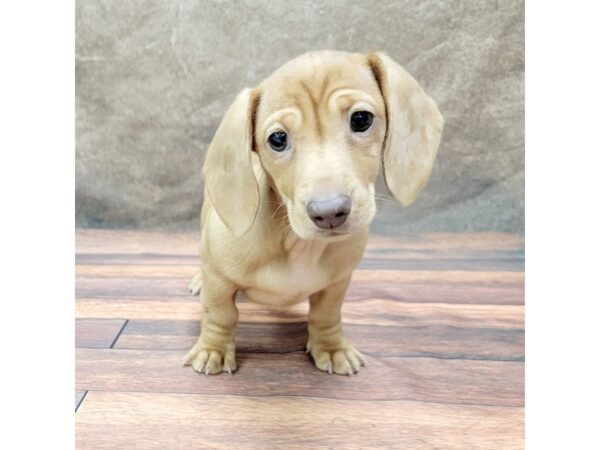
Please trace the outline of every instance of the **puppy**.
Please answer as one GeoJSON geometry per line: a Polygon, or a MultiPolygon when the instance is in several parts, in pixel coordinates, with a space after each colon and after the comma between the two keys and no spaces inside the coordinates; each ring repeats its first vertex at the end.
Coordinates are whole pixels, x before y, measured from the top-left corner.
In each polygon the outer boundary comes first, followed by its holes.
{"type": "Polygon", "coordinates": [[[384,53],[362,54],[328,51],[306,53],[287,63],[254,89],[244,89],[228,109],[208,149],[203,171],[205,183],[204,202],[201,213],[201,248],[202,268],[189,285],[193,293],[200,293],[204,309],[200,337],[182,361],[201,373],[214,374],[236,370],[234,338],[238,314],[234,298],[237,290],[243,291],[250,300],[274,307],[283,307],[309,299],[307,350],[319,370],[339,374],[354,374],[364,362],[363,357],[344,337],[341,324],[341,305],[354,269],[360,261],[367,242],[368,230],[376,210],[374,184],[381,163],[387,188],[402,205],[410,205],[428,180],[441,138],[443,119],[435,103],[405,70],[384,53]]]}

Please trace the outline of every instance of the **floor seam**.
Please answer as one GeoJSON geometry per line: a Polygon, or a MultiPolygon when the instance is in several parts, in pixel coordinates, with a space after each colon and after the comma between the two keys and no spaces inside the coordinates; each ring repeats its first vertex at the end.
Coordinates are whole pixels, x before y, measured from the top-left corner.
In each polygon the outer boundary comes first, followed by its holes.
{"type": "Polygon", "coordinates": [[[76,414],[78,410],[82,404],[87,395],[87,394],[89,391],[90,390],[85,390],[85,391],[81,398],[76,406],[75,411],[76,414]]]}
{"type": "Polygon", "coordinates": [[[129,322],[129,319],[125,319],[125,321],[121,328],[114,339],[109,348],[109,349],[113,349],[114,347],[114,346],[121,335],[125,328],[129,322]]]}

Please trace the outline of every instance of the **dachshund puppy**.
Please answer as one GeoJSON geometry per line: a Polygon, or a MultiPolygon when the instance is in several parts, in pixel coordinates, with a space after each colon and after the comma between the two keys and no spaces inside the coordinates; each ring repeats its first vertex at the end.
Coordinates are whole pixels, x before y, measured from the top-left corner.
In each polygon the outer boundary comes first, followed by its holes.
{"type": "Polygon", "coordinates": [[[194,370],[208,374],[235,371],[236,365],[234,340],[238,313],[234,298],[239,289],[251,300],[274,307],[283,307],[309,299],[307,350],[319,370],[339,374],[354,374],[364,362],[363,357],[344,337],[341,324],[341,305],[354,269],[360,261],[367,242],[369,226],[376,212],[374,184],[381,164],[388,189],[401,204],[410,205],[427,182],[435,160],[442,133],[443,119],[435,103],[405,70],[384,53],[360,54],[320,50],[302,55],[284,65],[254,89],[244,89],[228,109],[208,149],[203,171],[205,183],[204,202],[201,213],[201,255],[203,266],[190,285],[193,293],[200,293],[204,311],[199,339],[184,357],[183,365],[191,364],[194,370]]]}

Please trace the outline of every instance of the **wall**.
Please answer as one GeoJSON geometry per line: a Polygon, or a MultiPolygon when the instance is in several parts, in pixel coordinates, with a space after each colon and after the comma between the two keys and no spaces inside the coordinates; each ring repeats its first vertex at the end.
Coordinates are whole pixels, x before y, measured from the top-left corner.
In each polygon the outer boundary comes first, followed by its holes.
{"type": "Polygon", "coordinates": [[[241,88],[257,84],[281,64],[305,51],[324,48],[352,51],[385,50],[419,80],[440,107],[446,121],[442,145],[429,185],[411,208],[403,208],[390,201],[382,204],[374,227],[381,232],[448,230],[497,230],[522,232],[524,227],[524,6],[522,1],[325,1],[214,1],[184,0],[179,2],[122,0],[116,1],[78,0],[76,16],[76,225],[86,227],[197,228],[202,195],[200,170],[206,148],[227,106],[241,88]]]}

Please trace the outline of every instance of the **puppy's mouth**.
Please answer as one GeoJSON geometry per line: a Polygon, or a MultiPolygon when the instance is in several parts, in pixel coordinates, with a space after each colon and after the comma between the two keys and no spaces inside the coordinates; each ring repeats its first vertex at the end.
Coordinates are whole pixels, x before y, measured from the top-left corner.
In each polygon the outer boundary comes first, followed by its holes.
{"type": "Polygon", "coordinates": [[[322,233],[325,237],[332,237],[348,235],[350,231],[346,230],[342,231],[343,230],[333,230],[331,231],[326,231],[322,233]]]}
{"type": "Polygon", "coordinates": [[[347,228],[343,229],[325,230],[316,230],[314,235],[314,239],[329,241],[339,241],[347,239],[351,234],[350,230],[347,228]]]}
{"type": "Polygon", "coordinates": [[[309,241],[314,240],[339,241],[348,238],[351,234],[350,228],[346,227],[334,229],[320,229],[316,227],[309,227],[309,229],[305,229],[304,227],[297,228],[294,223],[290,221],[291,228],[301,239],[309,241]]]}

